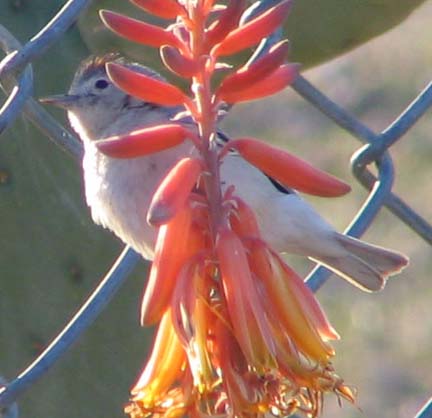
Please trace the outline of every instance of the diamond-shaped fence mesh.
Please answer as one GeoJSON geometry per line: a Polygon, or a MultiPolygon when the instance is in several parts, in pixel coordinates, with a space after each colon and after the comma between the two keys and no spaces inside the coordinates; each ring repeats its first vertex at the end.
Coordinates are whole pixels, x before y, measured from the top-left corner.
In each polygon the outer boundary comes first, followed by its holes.
{"type": "MultiPolygon", "coordinates": [[[[391,149],[401,138],[409,136],[412,126],[423,117],[432,105],[432,83],[426,86],[412,101],[401,114],[379,133],[375,132],[357,118],[333,101],[304,77],[299,76],[292,86],[294,91],[352,137],[361,142],[360,148],[352,155],[351,166],[354,176],[369,193],[345,233],[359,237],[373,224],[380,209],[386,207],[394,216],[394,222],[403,222],[428,244],[432,245],[432,225],[420,215],[403,197],[396,194],[393,187],[396,170],[391,154],[391,149]]],[[[5,56],[0,63],[0,82],[5,95],[0,112],[0,133],[6,130],[22,115],[29,120],[57,145],[79,161],[82,156],[80,143],[33,99],[34,86],[32,62],[44,56],[49,48],[60,41],[65,33],[89,4],[90,0],[70,0],[44,28],[23,45],[4,27],[0,24],[0,44],[5,56]]],[[[68,324],[27,369],[0,389],[0,413],[9,418],[17,416],[18,412],[15,402],[19,401],[24,392],[33,388],[35,383],[56,362],[96,319],[124,282],[139,259],[137,254],[126,248],[91,296],[68,324]]],[[[332,272],[318,265],[308,276],[307,282],[315,291],[323,285],[332,272]]],[[[428,402],[417,414],[417,418],[432,417],[432,403],[428,402]]],[[[8,341],[1,341],[1,350],[8,350],[8,341]]],[[[424,196],[423,203],[429,205],[430,196],[424,196]]],[[[416,318],[421,321],[427,326],[428,318],[416,318]]],[[[7,298],[7,294],[2,291],[2,297],[7,298]]],[[[6,177],[1,177],[0,182],[6,181],[6,177]]],[[[0,22],[7,27],[9,22],[0,22]]]]}

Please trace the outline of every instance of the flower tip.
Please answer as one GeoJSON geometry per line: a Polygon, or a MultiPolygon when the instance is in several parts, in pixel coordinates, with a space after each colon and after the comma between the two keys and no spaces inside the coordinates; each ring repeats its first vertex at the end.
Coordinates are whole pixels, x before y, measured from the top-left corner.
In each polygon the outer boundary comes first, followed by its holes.
{"type": "Polygon", "coordinates": [[[157,321],[154,322],[148,321],[142,308],[141,309],[141,310],[139,318],[139,322],[140,326],[144,328],[145,327],[150,326],[157,322],[157,321]]]}
{"type": "Polygon", "coordinates": [[[106,64],[106,70],[109,77],[117,87],[138,98],[147,102],[169,106],[182,105],[189,102],[189,98],[179,87],[162,80],[155,75],[137,71],[121,64],[111,62],[106,64]]]}
{"type": "Polygon", "coordinates": [[[105,26],[109,27],[110,25],[110,19],[117,15],[117,13],[107,9],[100,9],[98,12],[100,18],[104,24],[105,26]]]}
{"type": "Polygon", "coordinates": [[[183,158],[174,166],[162,181],[152,198],[147,215],[147,221],[152,225],[159,226],[171,220],[173,216],[183,208],[193,188],[196,184],[201,173],[202,167],[201,159],[196,158],[183,158]]]}
{"type": "Polygon", "coordinates": [[[181,77],[188,78],[193,77],[197,73],[199,69],[199,65],[198,61],[192,59],[185,56],[176,48],[169,45],[165,45],[160,48],[160,54],[163,62],[168,69],[175,74],[179,75],[181,77]]]}
{"type": "Polygon", "coordinates": [[[110,13],[110,11],[106,9],[100,9],[98,12],[99,16],[105,25],[105,15],[110,13]]]}
{"type": "Polygon", "coordinates": [[[340,189],[340,195],[344,195],[350,193],[352,189],[350,185],[346,183],[339,180],[341,182],[340,189]]]}
{"type": "Polygon", "coordinates": [[[124,28],[129,26],[132,19],[128,17],[110,10],[106,9],[99,9],[99,16],[104,25],[109,29],[114,32],[124,37],[124,28]]]}
{"type": "Polygon", "coordinates": [[[160,226],[167,223],[175,214],[172,207],[168,205],[164,204],[164,202],[158,202],[158,204],[150,207],[148,211],[146,220],[149,225],[156,227],[160,226]]]}
{"type": "MultiPolygon", "coordinates": [[[[325,334],[323,331],[321,335],[325,340],[329,341],[334,340],[332,341],[340,340],[341,338],[340,334],[330,325],[332,324],[328,324],[328,326],[325,331],[325,334]]],[[[322,329],[319,330],[322,331],[322,329]]]]}
{"type": "Polygon", "coordinates": [[[147,315],[147,310],[142,308],[140,314],[140,326],[142,327],[146,327],[154,325],[160,320],[160,315],[156,316],[151,316],[147,315]]]}
{"type": "Polygon", "coordinates": [[[120,64],[113,62],[108,62],[106,63],[105,64],[105,69],[108,76],[112,81],[115,81],[118,77],[122,75],[125,67],[120,64]]]}
{"type": "Polygon", "coordinates": [[[355,389],[350,388],[350,387],[343,383],[339,383],[335,388],[335,392],[343,397],[349,401],[353,404],[357,403],[356,402],[357,394],[355,389]]]}
{"type": "Polygon", "coordinates": [[[166,0],[162,1],[158,0],[131,0],[132,3],[150,13],[162,18],[167,19],[176,19],[180,15],[184,14],[184,8],[175,0],[166,0]]]}
{"type": "Polygon", "coordinates": [[[115,27],[124,19],[126,19],[126,17],[120,14],[110,10],[106,9],[101,9],[98,11],[99,17],[104,25],[109,29],[115,31],[115,27]]]}

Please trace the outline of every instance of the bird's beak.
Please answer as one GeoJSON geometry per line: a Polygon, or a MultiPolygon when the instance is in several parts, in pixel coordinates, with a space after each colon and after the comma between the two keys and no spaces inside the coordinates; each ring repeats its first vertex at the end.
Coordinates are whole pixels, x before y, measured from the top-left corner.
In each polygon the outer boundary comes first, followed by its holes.
{"type": "Polygon", "coordinates": [[[59,95],[55,95],[44,97],[39,99],[39,102],[52,105],[63,108],[67,110],[72,108],[78,103],[80,96],[76,95],[65,94],[61,94],[59,95]]]}

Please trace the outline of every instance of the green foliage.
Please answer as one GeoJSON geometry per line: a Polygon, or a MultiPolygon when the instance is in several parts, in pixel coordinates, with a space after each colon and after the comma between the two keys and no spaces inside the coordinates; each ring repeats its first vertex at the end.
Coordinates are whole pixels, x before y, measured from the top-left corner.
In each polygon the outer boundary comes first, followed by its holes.
{"type": "Polygon", "coordinates": [[[292,45],[292,59],[301,63],[306,67],[316,66],[344,53],[391,29],[402,21],[417,7],[426,0],[323,0],[294,0],[292,12],[285,24],[286,34],[292,45]]]}

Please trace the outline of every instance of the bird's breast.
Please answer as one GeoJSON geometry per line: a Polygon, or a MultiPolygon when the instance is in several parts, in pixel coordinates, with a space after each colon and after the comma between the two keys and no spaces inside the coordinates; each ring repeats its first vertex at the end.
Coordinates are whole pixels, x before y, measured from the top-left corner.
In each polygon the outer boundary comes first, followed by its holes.
{"type": "Polygon", "coordinates": [[[100,153],[93,142],[85,144],[85,152],[83,163],[86,201],[91,208],[92,217],[95,222],[109,228],[126,243],[130,245],[148,259],[153,258],[153,251],[157,230],[146,223],[146,215],[152,196],[163,178],[177,161],[188,153],[188,147],[182,146],[148,156],[129,159],[116,159],[108,157],[100,153]]]}

